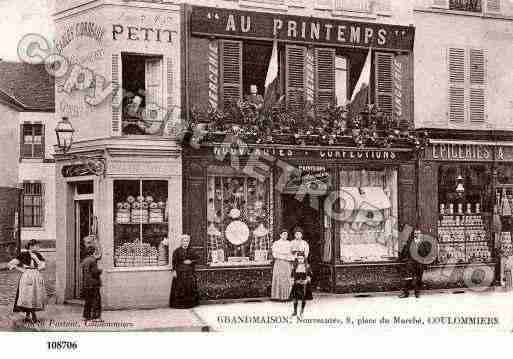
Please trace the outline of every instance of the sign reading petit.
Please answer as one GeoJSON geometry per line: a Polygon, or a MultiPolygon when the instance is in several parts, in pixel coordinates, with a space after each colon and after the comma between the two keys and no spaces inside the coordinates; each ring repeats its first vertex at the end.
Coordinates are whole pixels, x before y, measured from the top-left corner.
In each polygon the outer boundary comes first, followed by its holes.
{"type": "Polygon", "coordinates": [[[355,47],[364,47],[383,48],[399,50],[413,50],[414,28],[410,27],[384,24],[357,22],[285,15],[243,11],[204,7],[193,7],[190,21],[192,34],[203,35],[214,35],[212,34],[248,37],[271,40],[275,38],[282,40],[322,43],[344,45],[355,47]]]}
{"type": "Polygon", "coordinates": [[[130,25],[126,26],[119,24],[114,24],[112,28],[112,32],[113,40],[119,40],[120,38],[133,41],[146,41],[167,42],[172,43],[172,30],[158,28],[131,26],[130,25]]]}

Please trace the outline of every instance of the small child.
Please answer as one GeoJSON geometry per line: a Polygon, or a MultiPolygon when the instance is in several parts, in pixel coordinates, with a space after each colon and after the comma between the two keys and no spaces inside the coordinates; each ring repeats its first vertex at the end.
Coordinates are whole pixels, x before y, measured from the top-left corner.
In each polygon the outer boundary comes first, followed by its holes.
{"type": "Polygon", "coordinates": [[[293,301],[294,309],[292,316],[297,316],[297,311],[298,301],[301,300],[301,309],[299,317],[302,318],[306,304],[307,299],[308,301],[313,299],[311,287],[311,282],[312,272],[310,266],[306,261],[305,256],[303,252],[296,252],[296,260],[295,260],[291,275],[293,280],[293,284],[290,296],[293,301]]]}
{"type": "Polygon", "coordinates": [[[98,267],[97,263],[99,256],[95,253],[97,249],[93,246],[86,246],[85,249],[86,256],[81,263],[83,278],[83,296],[85,300],[83,315],[85,320],[96,320],[101,318],[101,298],[100,294],[101,280],[100,276],[102,272],[98,267]]]}

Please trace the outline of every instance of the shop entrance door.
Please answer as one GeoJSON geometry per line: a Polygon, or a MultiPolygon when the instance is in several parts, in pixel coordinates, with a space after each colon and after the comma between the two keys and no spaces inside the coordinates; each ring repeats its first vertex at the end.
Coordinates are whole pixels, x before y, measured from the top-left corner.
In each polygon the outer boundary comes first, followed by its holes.
{"type": "MultiPolygon", "coordinates": [[[[302,227],[304,238],[308,243],[310,248],[309,258],[308,259],[311,265],[314,276],[312,280],[313,289],[316,287],[316,279],[320,264],[322,260],[324,237],[325,236],[323,223],[324,219],[323,213],[324,201],[324,197],[310,197],[311,195],[307,194],[302,201],[297,200],[294,194],[284,194],[282,197],[282,212],[283,226],[291,232],[296,225],[302,227]]],[[[290,233],[289,239],[293,239],[293,234],[290,233]]]]}
{"type": "Polygon", "coordinates": [[[93,223],[94,219],[93,210],[93,199],[80,199],[74,201],[75,207],[75,230],[74,253],[74,299],[79,299],[83,296],[81,294],[82,282],[82,273],[80,264],[84,258],[84,243],[83,238],[93,233],[93,223]]]}

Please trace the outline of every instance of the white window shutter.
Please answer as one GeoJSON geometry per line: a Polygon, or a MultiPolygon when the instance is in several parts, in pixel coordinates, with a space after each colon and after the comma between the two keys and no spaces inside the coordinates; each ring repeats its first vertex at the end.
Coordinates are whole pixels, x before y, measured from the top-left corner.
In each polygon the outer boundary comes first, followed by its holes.
{"type": "Polygon", "coordinates": [[[448,9],[449,7],[449,0],[432,0],[432,2],[431,7],[436,8],[448,9]]]}
{"type": "Polygon", "coordinates": [[[457,48],[448,48],[448,62],[449,84],[449,121],[465,122],[465,49],[457,48]]]}
{"type": "Polygon", "coordinates": [[[501,0],[486,0],[486,12],[493,13],[500,13],[501,11],[501,0]]]}
{"type": "Polygon", "coordinates": [[[481,49],[470,49],[469,54],[469,78],[470,82],[469,105],[469,117],[471,122],[484,122],[486,119],[486,75],[485,52],[481,49]]]}
{"type": "Polygon", "coordinates": [[[391,0],[377,0],[376,8],[376,12],[379,14],[387,14],[391,12],[391,0]]]}
{"type": "MultiPolygon", "coordinates": [[[[118,92],[115,95],[116,98],[120,98],[122,96],[121,75],[121,56],[118,54],[112,54],[112,86],[113,90],[118,92]]],[[[122,101],[116,101],[113,93],[112,108],[111,133],[112,136],[121,136],[121,111],[122,101]]]]}
{"type": "Polygon", "coordinates": [[[166,80],[166,89],[167,93],[166,106],[165,112],[170,116],[174,109],[175,104],[173,98],[173,61],[172,57],[167,57],[166,64],[166,75],[167,73],[166,80]]]}
{"type": "Polygon", "coordinates": [[[163,106],[162,99],[162,58],[147,58],[145,62],[145,93],[146,119],[152,122],[158,122],[162,121],[162,110],[163,106]]]}

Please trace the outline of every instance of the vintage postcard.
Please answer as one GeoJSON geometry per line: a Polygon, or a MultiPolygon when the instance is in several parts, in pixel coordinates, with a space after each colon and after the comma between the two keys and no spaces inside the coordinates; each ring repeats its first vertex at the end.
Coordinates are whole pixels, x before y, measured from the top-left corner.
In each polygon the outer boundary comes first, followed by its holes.
{"type": "MultiPolygon", "coordinates": [[[[511,333],[513,329],[513,69],[513,1],[507,0],[68,0],[0,0],[0,114],[0,337],[23,332],[201,332],[370,333],[511,333]]],[[[47,350],[74,350],[74,341],[49,341],[47,350]]]]}

